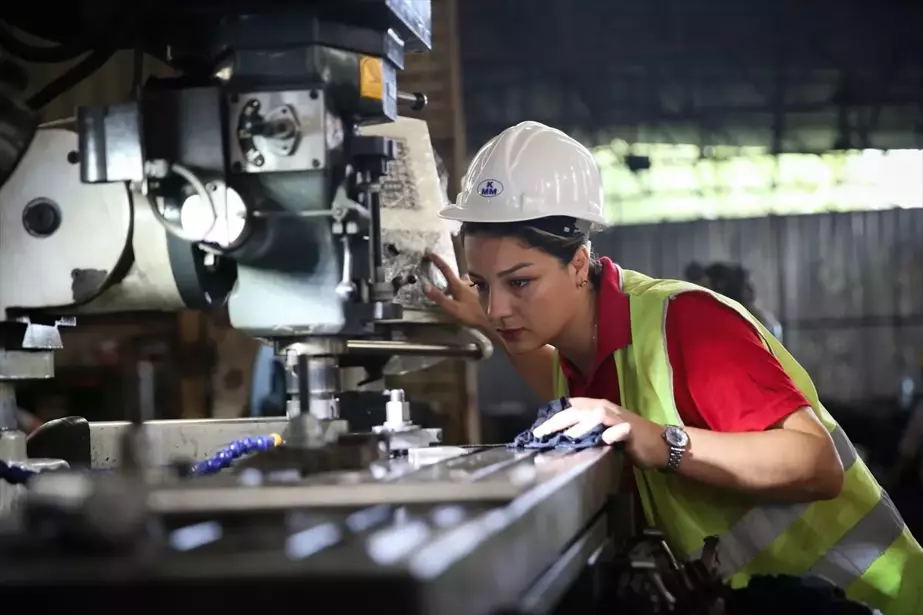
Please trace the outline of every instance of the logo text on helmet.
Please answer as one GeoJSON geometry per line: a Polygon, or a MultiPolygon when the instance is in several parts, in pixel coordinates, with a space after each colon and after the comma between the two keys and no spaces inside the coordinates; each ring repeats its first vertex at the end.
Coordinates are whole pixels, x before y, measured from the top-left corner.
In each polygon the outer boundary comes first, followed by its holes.
{"type": "Polygon", "coordinates": [[[503,184],[497,180],[489,179],[481,182],[478,186],[478,194],[483,197],[490,198],[500,195],[503,191],[503,184]]]}

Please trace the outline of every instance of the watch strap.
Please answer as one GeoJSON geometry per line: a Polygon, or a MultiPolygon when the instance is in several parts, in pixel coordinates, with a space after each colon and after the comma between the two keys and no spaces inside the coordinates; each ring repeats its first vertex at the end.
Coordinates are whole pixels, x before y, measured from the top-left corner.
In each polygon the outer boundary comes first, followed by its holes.
{"type": "Polygon", "coordinates": [[[682,460],[684,454],[688,445],[688,436],[681,427],[673,425],[667,425],[663,433],[663,438],[668,448],[668,457],[666,466],[666,470],[673,472],[677,471],[682,460]],[[679,446],[672,442],[673,439],[667,436],[673,431],[677,431],[683,436],[680,440],[684,442],[684,446],[679,446]]]}
{"type": "Polygon", "coordinates": [[[678,470],[681,461],[685,450],[684,448],[670,445],[668,445],[669,450],[668,454],[667,467],[666,465],[667,470],[674,472],[678,470]]]}

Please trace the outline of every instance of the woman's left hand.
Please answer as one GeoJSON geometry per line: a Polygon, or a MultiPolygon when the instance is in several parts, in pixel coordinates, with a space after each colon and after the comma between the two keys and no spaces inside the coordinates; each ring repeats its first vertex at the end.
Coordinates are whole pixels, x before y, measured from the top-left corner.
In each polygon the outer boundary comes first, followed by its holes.
{"type": "Polygon", "coordinates": [[[586,398],[569,398],[570,407],[553,416],[533,431],[534,437],[541,437],[564,430],[564,435],[574,438],[579,438],[600,425],[609,427],[602,434],[603,441],[608,444],[624,441],[627,452],[636,466],[642,469],[661,467],[666,463],[668,451],[662,437],[662,427],[607,400],[586,398]]]}

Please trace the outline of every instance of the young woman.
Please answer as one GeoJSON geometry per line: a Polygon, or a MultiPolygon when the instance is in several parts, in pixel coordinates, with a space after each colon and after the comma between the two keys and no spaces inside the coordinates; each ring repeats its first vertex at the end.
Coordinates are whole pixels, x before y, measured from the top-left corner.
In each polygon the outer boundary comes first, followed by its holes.
{"type": "Polygon", "coordinates": [[[563,133],[532,121],[505,130],[482,148],[471,162],[456,203],[441,210],[440,216],[460,222],[468,274],[461,280],[437,258],[433,258],[448,280],[447,293],[428,287],[427,294],[460,322],[483,331],[508,355],[523,378],[545,399],[569,395],[571,406],[534,430],[537,437],[564,430],[574,438],[603,424],[605,443],[624,442],[648,522],[665,532],[672,547],[684,556],[695,556],[707,536],[719,535],[722,572],[738,585],[754,574],[819,575],[845,589],[850,597],[895,615],[923,612],[914,583],[901,583],[910,561],[920,568],[920,547],[839,426],[821,405],[809,376],[772,335],[740,304],[685,282],[652,279],[593,256],[588,238],[592,225],[604,223],[602,190],[598,167],[589,151],[563,133]]]}

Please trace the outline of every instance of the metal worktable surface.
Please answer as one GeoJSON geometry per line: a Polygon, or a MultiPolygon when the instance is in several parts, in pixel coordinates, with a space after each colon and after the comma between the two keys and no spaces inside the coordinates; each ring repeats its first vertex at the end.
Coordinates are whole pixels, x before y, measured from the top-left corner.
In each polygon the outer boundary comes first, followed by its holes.
{"type": "Polygon", "coordinates": [[[582,562],[606,540],[607,528],[603,512],[616,483],[621,456],[609,448],[572,452],[527,453],[491,448],[460,457],[454,456],[407,471],[354,483],[241,486],[242,476],[152,490],[148,501],[164,524],[161,544],[130,556],[44,556],[22,552],[0,556],[0,592],[13,597],[16,588],[25,588],[33,605],[41,587],[53,588],[60,599],[76,587],[86,588],[78,599],[95,609],[113,610],[104,597],[122,586],[153,608],[155,604],[175,612],[185,612],[192,599],[198,610],[216,608],[239,612],[249,600],[308,600],[315,605],[333,601],[344,609],[383,605],[389,611],[459,615],[497,613],[538,597],[528,597],[530,588],[559,584],[567,575],[558,568],[550,578],[542,578],[567,552],[582,562]],[[351,488],[357,496],[351,504],[345,495],[351,488]],[[447,484],[455,484],[455,494],[448,493],[447,484]],[[430,494],[409,499],[407,493],[430,494]]]}

